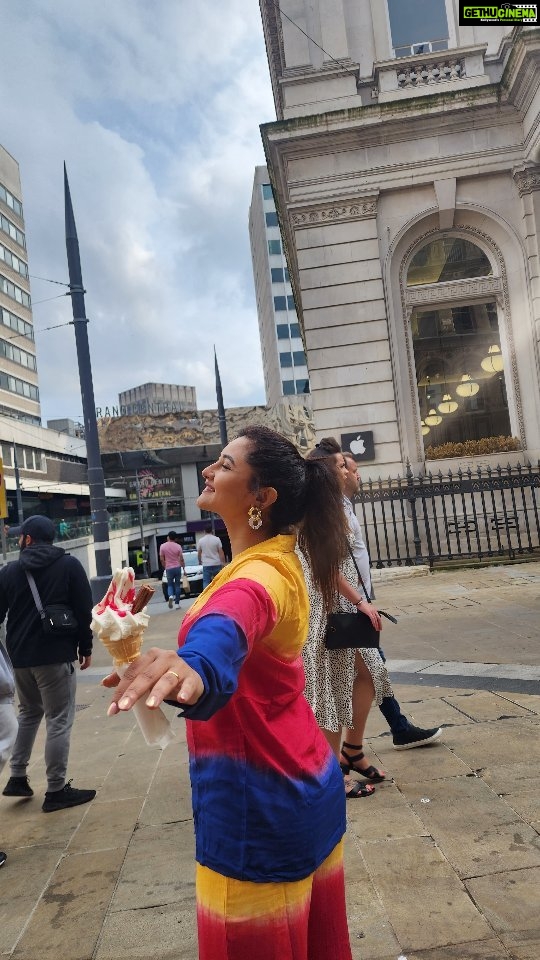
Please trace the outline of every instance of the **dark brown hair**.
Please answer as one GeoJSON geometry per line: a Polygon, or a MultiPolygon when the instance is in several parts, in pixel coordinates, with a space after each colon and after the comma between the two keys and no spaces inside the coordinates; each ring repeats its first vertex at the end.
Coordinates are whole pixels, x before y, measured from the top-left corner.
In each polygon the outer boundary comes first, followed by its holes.
{"type": "MultiPolygon", "coordinates": [[[[315,450],[319,450],[327,455],[330,454],[338,454],[342,452],[339,444],[334,437],[323,437],[316,445],[315,450]]],[[[316,451],[312,451],[313,454],[316,451]]]]}
{"type": "Polygon", "coordinates": [[[341,490],[335,467],[329,455],[305,460],[291,442],[267,427],[254,425],[244,429],[238,434],[251,441],[246,460],[254,473],[254,490],[259,486],[273,487],[277,493],[277,499],[270,509],[271,535],[287,532],[292,526],[299,526],[298,542],[309,561],[315,585],[322,595],[326,609],[330,611],[339,576],[339,567],[346,551],[346,523],[341,490]]]}

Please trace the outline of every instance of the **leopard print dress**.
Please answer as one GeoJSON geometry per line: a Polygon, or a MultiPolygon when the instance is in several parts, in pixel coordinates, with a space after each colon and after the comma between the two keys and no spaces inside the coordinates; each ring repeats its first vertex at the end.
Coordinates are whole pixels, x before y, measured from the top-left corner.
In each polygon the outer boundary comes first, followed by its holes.
{"type": "MultiPolygon", "coordinates": [[[[315,714],[318,724],[322,729],[337,732],[343,727],[353,728],[352,707],[352,688],[356,674],[354,649],[328,650],[324,644],[326,617],[322,597],[314,586],[309,565],[301,551],[297,550],[302,566],[308,591],[310,606],[308,637],[303,649],[303,657],[306,679],[305,695],[315,714]]],[[[378,650],[373,648],[363,649],[359,651],[373,679],[376,701],[379,706],[384,698],[393,695],[388,673],[378,650]]],[[[341,571],[349,583],[356,585],[358,579],[352,558],[348,557],[342,562],[341,571]]],[[[341,595],[336,594],[332,612],[354,612],[355,606],[341,595]]]]}

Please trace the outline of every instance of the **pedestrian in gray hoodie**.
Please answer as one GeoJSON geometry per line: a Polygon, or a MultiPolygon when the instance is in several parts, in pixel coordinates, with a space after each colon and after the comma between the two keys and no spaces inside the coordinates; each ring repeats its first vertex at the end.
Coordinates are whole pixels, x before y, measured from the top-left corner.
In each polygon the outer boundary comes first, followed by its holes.
{"type": "Polygon", "coordinates": [[[31,516],[19,528],[20,558],[0,569],[0,623],[7,616],[6,644],[14,669],[19,708],[19,728],[11,759],[11,776],[3,791],[6,797],[30,797],[34,795],[27,776],[27,769],[36,735],[42,719],[46,721],[45,756],[47,787],[42,810],[47,813],[86,803],[94,798],[96,790],[75,789],[66,779],[71,730],[75,715],[76,676],[74,665],[77,659],[82,670],[90,666],[92,650],[91,616],[92,599],[89,581],[80,562],[53,544],[55,528],[51,520],[42,516],[31,516]],[[70,616],[66,630],[46,630],[30,585],[28,574],[33,577],[42,607],[69,609],[70,616]]]}

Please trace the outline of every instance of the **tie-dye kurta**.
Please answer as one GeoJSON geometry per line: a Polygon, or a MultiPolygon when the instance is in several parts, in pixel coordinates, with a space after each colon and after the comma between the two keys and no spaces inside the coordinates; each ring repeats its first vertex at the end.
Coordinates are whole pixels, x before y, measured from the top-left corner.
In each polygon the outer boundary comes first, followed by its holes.
{"type": "Polygon", "coordinates": [[[205,693],[194,707],[186,708],[187,729],[198,863],[226,877],[260,883],[302,880],[318,869],[340,841],[345,831],[345,798],[341,771],[304,696],[304,673],[301,653],[308,627],[308,599],[299,560],[294,551],[295,537],[279,535],[241,553],[217,575],[191,608],[182,625],[179,637],[179,654],[203,678],[205,693]]]}

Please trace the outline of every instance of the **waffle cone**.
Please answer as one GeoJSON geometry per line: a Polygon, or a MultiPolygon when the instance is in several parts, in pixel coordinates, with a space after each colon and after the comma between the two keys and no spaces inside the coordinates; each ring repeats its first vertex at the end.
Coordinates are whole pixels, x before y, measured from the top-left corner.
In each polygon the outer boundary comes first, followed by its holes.
{"type": "Polygon", "coordinates": [[[107,637],[100,639],[113,658],[115,667],[132,663],[140,655],[143,639],[143,631],[137,634],[132,634],[117,640],[113,640],[107,637]]]}

